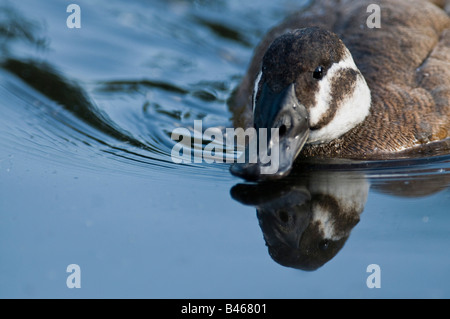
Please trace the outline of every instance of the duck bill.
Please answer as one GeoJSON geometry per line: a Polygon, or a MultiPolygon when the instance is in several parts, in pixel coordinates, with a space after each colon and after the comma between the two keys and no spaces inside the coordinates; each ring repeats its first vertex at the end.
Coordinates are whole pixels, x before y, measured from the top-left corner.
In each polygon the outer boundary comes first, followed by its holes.
{"type": "Polygon", "coordinates": [[[254,115],[254,126],[256,130],[256,139],[251,140],[241,157],[249,160],[243,161],[239,161],[231,166],[231,173],[248,180],[264,180],[281,178],[289,174],[298,155],[302,149],[309,136],[309,129],[308,114],[306,108],[298,100],[296,96],[294,84],[292,84],[282,91],[278,93],[273,92],[265,83],[255,106],[254,115]]]}

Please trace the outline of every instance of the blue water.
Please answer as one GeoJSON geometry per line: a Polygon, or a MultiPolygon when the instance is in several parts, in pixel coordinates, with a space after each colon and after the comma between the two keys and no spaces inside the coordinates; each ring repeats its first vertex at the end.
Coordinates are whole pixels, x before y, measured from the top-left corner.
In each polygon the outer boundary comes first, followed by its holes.
{"type": "Polygon", "coordinates": [[[263,191],[231,175],[226,164],[173,164],[170,155],[173,144],[169,133],[176,127],[193,127],[194,120],[201,119],[205,127],[231,127],[231,117],[226,101],[244,74],[254,48],[265,32],[291,11],[302,7],[306,1],[168,1],[116,0],[76,1],[81,9],[81,29],[69,29],[66,25],[68,0],[25,1],[0,1],[0,46],[2,61],[0,72],[0,276],[0,297],[7,298],[405,298],[450,298],[450,213],[450,156],[444,155],[420,160],[340,166],[319,166],[302,170],[294,177],[263,191]],[[342,246],[312,271],[284,266],[270,256],[266,243],[273,229],[278,229],[281,239],[288,241],[308,225],[307,212],[294,213],[295,208],[309,203],[302,194],[317,194],[324,190],[344,201],[349,197],[363,207],[348,228],[342,246]],[[68,289],[66,267],[72,263],[81,266],[81,288],[68,289]],[[367,288],[367,266],[379,264],[381,288],[367,288]],[[294,216],[303,222],[290,228],[294,216]]]}

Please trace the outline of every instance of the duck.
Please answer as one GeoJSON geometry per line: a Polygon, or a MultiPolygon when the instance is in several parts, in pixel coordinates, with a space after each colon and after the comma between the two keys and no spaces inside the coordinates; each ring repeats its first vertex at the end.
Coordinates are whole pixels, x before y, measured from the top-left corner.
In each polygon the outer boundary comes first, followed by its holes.
{"type": "Polygon", "coordinates": [[[230,169],[232,174],[250,180],[276,179],[288,175],[297,160],[323,158],[357,160],[384,160],[432,153],[433,149],[445,147],[450,151],[450,1],[434,0],[343,0],[339,1],[319,0],[313,1],[304,9],[294,13],[269,31],[256,48],[247,72],[229,100],[229,106],[233,116],[232,120],[234,127],[278,129],[278,136],[269,136],[266,147],[270,151],[276,144],[279,149],[279,169],[276,173],[264,174],[264,165],[261,161],[233,163],[230,169]],[[368,22],[374,3],[379,9],[379,25],[375,27],[368,22]]]}

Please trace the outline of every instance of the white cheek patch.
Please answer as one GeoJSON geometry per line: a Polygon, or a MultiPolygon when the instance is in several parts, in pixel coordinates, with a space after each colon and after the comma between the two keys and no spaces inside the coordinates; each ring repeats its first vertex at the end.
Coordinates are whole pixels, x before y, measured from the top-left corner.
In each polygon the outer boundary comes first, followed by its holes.
{"type": "Polygon", "coordinates": [[[368,116],[370,110],[371,100],[371,93],[362,75],[358,75],[356,85],[351,95],[342,101],[338,108],[334,117],[330,122],[319,130],[311,131],[309,136],[308,143],[325,143],[340,137],[360,123],[368,116]]]}
{"type": "Polygon", "coordinates": [[[333,78],[339,75],[340,70],[350,69],[354,70],[358,73],[355,86],[352,92],[348,92],[348,94],[339,104],[332,120],[326,125],[320,129],[311,131],[308,141],[308,143],[326,143],[341,136],[363,121],[369,113],[371,102],[371,94],[366,82],[356,66],[348,49],[344,59],[338,63],[336,63],[329,69],[325,78],[320,81],[318,93],[316,95],[316,105],[310,109],[310,123],[311,127],[315,126],[327,114],[332,98],[331,94],[332,88],[333,78]]]}
{"type": "Polygon", "coordinates": [[[262,75],[262,71],[260,71],[255,81],[253,90],[252,105],[252,110],[254,114],[256,103],[256,98],[259,86],[260,80],[261,82],[262,75]]]}
{"type": "Polygon", "coordinates": [[[334,216],[329,212],[321,207],[322,206],[317,205],[316,207],[313,207],[313,218],[311,223],[317,223],[324,239],[328,239],[336,241],[342,238],[342,236],[339,236],[336,231],[335,226],[334,216]]]}

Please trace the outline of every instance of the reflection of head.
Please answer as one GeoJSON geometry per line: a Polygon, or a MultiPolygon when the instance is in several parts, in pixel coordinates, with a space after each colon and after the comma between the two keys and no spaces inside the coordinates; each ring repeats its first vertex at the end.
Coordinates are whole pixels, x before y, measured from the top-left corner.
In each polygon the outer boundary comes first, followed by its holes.
{"type": "Polygon", "coordinates": [[[348,238],[352,228],[357,224],[367,198],[369,184],[363,177],[348,173],[344,174],[333,172],[316,172],[295,182],[282,190],[277,186],[260,188],[262,194],[257,191],[258,185],[251,191],[241,192],[240,196],[246,196],[245,200],[247,204],[252,201],[247,196],[257,194],[258,199],[251,204],[257,207],[257,214],[259,221],[270,256],[281,265],[294,268],[311,271],[317,269],[334,257],[343,246],[348,238]],[[269,196],[264,196],[264,192],[268,189],[273,189],[269,196]]]}
{"type": "Polygon", "coordinates": [[[270,255],[275,261],[285,266],[306,270],[316,270],[336,255],[346,242],[351,230],[359,221],[359,212],[344,212],[337,201],[333,197],[326,195],[317,195],[312,197],[310,201],[290,209],[283,209],[273,212],[257,210],[259,220],[270,255]]]}

